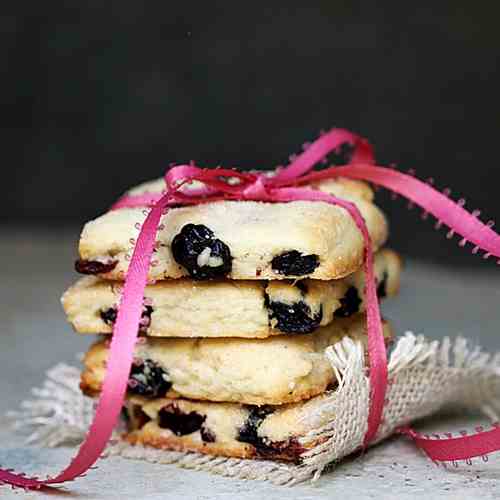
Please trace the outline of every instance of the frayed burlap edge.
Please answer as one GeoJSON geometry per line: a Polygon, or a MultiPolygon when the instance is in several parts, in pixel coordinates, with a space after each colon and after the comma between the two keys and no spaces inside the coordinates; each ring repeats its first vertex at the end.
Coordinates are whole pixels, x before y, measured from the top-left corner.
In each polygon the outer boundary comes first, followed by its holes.
{"type": "MultiPolygon", "coordinates": [[[[363,347],[346,336],[342,341],[328,348],[325,353],[337,375],[339,384],[336,390],[312,400],[302,418],[304,427],[310,430],[300,438],[301,443],[321,442],[303,454],[301,465],[294,465],[264,460],[240,459],[154,449],[131,445],[115,439],[110,442],[105,455],[176,465],[185,468],[205,471],[241,479],[265,480],[280,485],[291,485],[318,478],[325,469],[361,447],[366,430],[369,407],[369,383],[363,347]]],[[[389,436],[399,427],[448,407],[480,410],[492,420],[497,421],[500,410],[500,354],[492,355],[485,353],[478,347],[471,347],[465,339],[430,341],[421,336],[408,333],[397,341],[389,357],[389,384],[382,422],[375,443],[389,436]]],[[[27,441],[44,446],[52,447],[83,439],[93,414],[93,401],[82,395],[78,388],[80,370],[61,363],[48,372],[44,387],[33,391],[36,400],[22,402],[20,411],[10,413],[14,428],[19,430],[34,429],[27,441]]]]}

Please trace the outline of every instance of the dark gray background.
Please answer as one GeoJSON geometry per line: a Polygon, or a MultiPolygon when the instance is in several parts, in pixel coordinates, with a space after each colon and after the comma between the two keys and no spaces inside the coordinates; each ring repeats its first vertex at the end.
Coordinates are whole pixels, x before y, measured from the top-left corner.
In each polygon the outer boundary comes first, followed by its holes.
{"type": "MultiPolygon", "coordinates": [[[[2,59],[0,80],[2,108],[2,194],[0,208],[6,223],[43,226],[78,225],[100,213],[131,184],[160,175],[169,163],[195,159],[199,164],[265,168],[281,163],[305,141],[314,138],[323,127],[344,126],[367,136],[375,145],[380,163],[397,162],[404,171],[413,167],[421,178],[434,177],[439,188],[451,187],[456,197],[465,196],[471,209],[482,208],[486,219],[498,216],[497,186],[500,178],[496,147],[500,124],[498,92],[500,88],[498,2],[434,2],[430,6],[402,1],[372,2],[311,1],[298,6],[292,2],[208,2],[68,1],[56,0],[49,2],[3,2],[0,24],[2,59]]],[[[434,232],[432,222],[421,223],[416,213],[408,213],[404,204],[380,197],[392,220],[392,243],[405,254],[434,259],[444,264],[465,259],[469,264],[482,263],[434,232]]]]}
{"type": "MultiPolygon", "coordinates": [[[[0,37],[1,214],[0,259],[2,266],[0,313],[3,327],[0,353],[0,416],[29,396],[30,387],[41,385],[43,371],[62,361],[78,365],[75,354],[85,350],[95,337],[72,334],[59,305],[60,294],[77,278],[72,269],[79,229],[83,222],[101,212],[130,185],[161,174],[167,163],[195,159],[201,164],[265,168],[282,162],[321,129],[336,125],[353,129],[373,140],[381,163],[398,162],[403,169],[415,168],[421,178],[433,176],[440,187],[451,187],[457,198],[466,195],[470,208],[482,208],[486,219],[499,217],[497,194],[500,177],[496,152],[500,120],[498,93],[500,87],[498,2],[432,2],[432,8],[406,1],[367,2],[310,1],[297,8],[292,2],[232,2],[70,0],[18,1],[0,4],[0,37]]],[[[470,270],[457,263],[482,264],[482,259],[469,255],[407,210],[402,202],[380,199],[392,220],[392,244],[408,257],[400,295],[383,305],[384,315],[393,321],[398,335],[409,329],[436,339],[461,333],[492,351],[499,349],[497,310],[500,299],[499,273],[492,263],[470,270]],[[454,265],[449,269],[415,260],[412,256],[454,265]]],[[[435,467],[403,440],[376,448],[360,461],[346,463],[333,482],[330,477],[300,491],[301,498],[373,496],[399,498],[425,494],[427,498],[483,497],[498,497],[495,457],[454,474],[435,467]]],[[[127,493],[138,498],[190,497],[195,492],[239,498],[280,498],[290,493],[242,483],[156,465],[110,460],[71,487],[79,498],[115,497],[127,493]]],[[[24,450],[1,418],[0,463],[38,473],[67,465],[72,450],[24,450]]]]}

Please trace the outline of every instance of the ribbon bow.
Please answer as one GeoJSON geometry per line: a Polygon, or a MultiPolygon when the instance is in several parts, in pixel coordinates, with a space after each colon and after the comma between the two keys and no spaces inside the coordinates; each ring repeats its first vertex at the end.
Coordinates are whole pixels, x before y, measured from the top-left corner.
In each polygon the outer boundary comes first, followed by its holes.
{"type": "MultiPolygon", "coordinates": [[[[193,165],[181,165],[170,168],[164,176],[166,188],[164,193],[169,197],[168,206],[197,204],[222,200],[247,200],[271,202],[282,201],[276,199],[285,187],[300,185],[327,178],[337,177],[337,173],[330,169],[320,172],[310,173],[314,166],[324,159],[331,153],[347,147],[353,151],[348,163],[357,164],[372,164],[374,160],[373,148],[366,140],[343,129],[333,129],[308,146],[303,153],[295,158],[289,166],[278,168],[271,176],[265,173],[243,172],[233,169],[216,168],[212,169],[199,168],[193,165]],[[194,181],[202,183],[203,187],[187,190],[180,190],[184,185],[194,181]]],[[[161,201],[160,194],[147,192],[139,195],[125,195],[113,205],[111,209],[152,206],[161,201]]]]}
{"type": "MultiPolygon", "coordinates": [[[[374,165],[373,147],[364,139],[343,129],[332,129],[310,145],[285,168],[280,168],[271,176],[260,173],[245,173],[231,169],[202,169],[192,165],[182,165],[171,168],[165,175],[166,190],[162,193],[148,193],[124,196],[113,205],[112,209],[140,207],[150,207],[136,242],[127,273],[107,360],[107,370],[95,416],[85,440],[68,467],[55,477],[44,480],[0,469],[0,481],[16,486],[35,489],[72,480],[84,474],[99,458],[111,435],[123,405],[138,332],[144,294],[158,227],[165,211],[174,207],[228,200],[238,201],[287,202],[302,200],[328,203],[345,209],[352,217],[363,236],[365,251],[364,266],[371,396],[367,433],[364,439],[364,447],[375,438],[382,420],[387,381],[387,362],[373,268],[373,252],[369,233],[364,220],[355,204],[304,185],[327,179],[342,177],[367,181],[386,188],[406,198],[423,209],[462,237],[461,243],[472,242],[475,251],[483,248],[486,257],[493,256],[500,258],[500,235],[493,231],[490,224],[484,224],[477,218],[477,214],[466,211],[461,203],[456,203],[429,185],[411,176],[389,168],[374,165]],[[314,166],[331,154],[346,149],[352,152],[347,165],[313,171],[314,166]],[[195,181],[201,183],[201,187],[185,187],[195,181]]],[[[475,457],[500,449],[500,428],[495,429],[464,438],[426,439],[406,427],[399,431],[409,436],[433,459],[447,461],[475,457]]]]}

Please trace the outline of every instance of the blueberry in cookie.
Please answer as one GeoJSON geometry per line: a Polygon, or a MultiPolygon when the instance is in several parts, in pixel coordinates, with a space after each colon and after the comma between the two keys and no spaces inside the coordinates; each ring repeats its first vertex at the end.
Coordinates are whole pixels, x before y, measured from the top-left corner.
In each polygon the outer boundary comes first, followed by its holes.
{"type": "MultiPolygon", "coordinates": [[[[139,332],[145,334],[146,334],[150,325],[151,321],[151,316],[153,312],[153,307],[149,305],[144,305],[139,326],[139,332]]],[[[112,326],[116,321],[118,312],[116,307],[112,307],[107,309],[100,311],[100,316],[103,321],[106,325],[112,326]]]]}
{"type": "Polygon", "coordinates": [[[149,398],[154,398],[165,395],[171,387],[172,383],[167,372],[151,359],[146,359],[142,361],[134,362],[132,365],[130,376],[128,383],[128,393],[149,398]]]}
{"type": "Polygon", "coordinates": [[[347,291],[344,296],[340,299],[341,307],[337,309],[334,313],[334,317],[345,318],[351,316],[359,311],[362,301],[359,295],[357,288],[351,285],[347,291]]]}
{"type": "Polygon", "coordinates": [[[176,436],[181,436],[193,433],[201,429],[206,417],[194,411],[187,413],[182,412],[174,402],[160,409],[158,413],[158,424],[160,428],[171,430],[176,436]]]}
{"type": "Polygon", "coordinates": [[[314,254],[308,255],[304,255],[296,250],[285,252],[277,256],[272,259],[272,269],[278,273],[288,276],[301,276],[313,273],[315,269],[319,266],[319,260],[318,256],[314,254]]]}
{"type": "Polygon", "coordinates": [[[112,261],[105,263],[102,262],[83,259],[80,259],[75,262],[75,269],[78,273],[90,275],[103,274],[110,272],[118,265],[118,261],[112,261]]]}
{"type": "Polygon", "coordinates": [[[232,264],[232,257],[228,246],[219,239],[215,238],[213,232],[207,227],[201,224],[187,224],[182,228],[181,232],[174,237],[171,246],[173,256],[176,262],[186,268],[192,278],[201,280],[222,277],[231,272],[232,264]]]}
{"type": "Polygon", "coordinates": [[[253,445],[256,449],[261,449],[268,448],[262,437],[258,436],[258,429],[266,417],[274,411],[272,407],[268,406],[250,406],[248,416],[243,426],[239,430],[236,440],[253,445]]]}
{"type": "Polygon", "coordinates": [[[311,309],[303,300],[292,304],[287,304],[280,302],[268,302],[269,320],[274,327],[285,333],[310,333],[319,327],[323,317],[322,305],[316,315],[311,316],[311,309]],[[273,320],[276,321],[275,325],[273,320]]]}

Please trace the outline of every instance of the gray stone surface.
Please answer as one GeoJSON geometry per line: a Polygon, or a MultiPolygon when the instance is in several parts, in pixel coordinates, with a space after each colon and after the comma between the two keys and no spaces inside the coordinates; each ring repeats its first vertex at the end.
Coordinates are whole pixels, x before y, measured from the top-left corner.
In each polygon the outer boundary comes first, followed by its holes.
{"type": "MultiPolygon", "coordinates": [[[[402,499],[424,495],[428,498],[498,498],[500,494],[500,457],[492,456],[487,464],[477,459],[471,467],[463,463],[456,469],[444,470],[435,466],[404,440],[394,439],[371,450],[364,456],[345,461],[335,471],[324,476],[314,485],[303,485],[290,489],[257,482],[247,482],[219,477],[205,473],[181,470],[174,466],[150,464],[115,458],[100,462],[97,469],[65,488],[60,492],[32,493],[0,487],[0,498],[50,498],[59,497],[80,499],[121,498],[162,499],[170,498],[203,499],[214,498],[243,500],[257,498],[275,499],[288,498],[315,499],[339,497],[343,499],[367,498],[402,499]]],[[[59,361],[76,363],[76,354],[83,351],[93,338],[72,334],[59,305],[60,295],[76,276],[72,271],[78,230],[64,232],[16,231],[3,228],[0,249],[2,268],[0,287],[2,328],[0,346],[0,416],[29,395],[30,388],[40,384],[45,371],[59,361]]],[[[463,268],[453,270],[430,266],[413,261],[407,262],[401,296],[383,305],[384,315],[394,321],[398,331],[411,330],[435,338],[463,334],[492,351],[500,348],[498,325],[500,294],[500,270],[492,263],[486,263],[479,271],[463,268]]],[[[64,448],[52,450],[24,447],[0,420],[0,462],[2,466],[39,474],[54,472],[66,465],[74,450],[64,448]]],[[[454,429],[472,425],[472,421],[433,421],[425,423],[430,428],[454,429]]]]}

